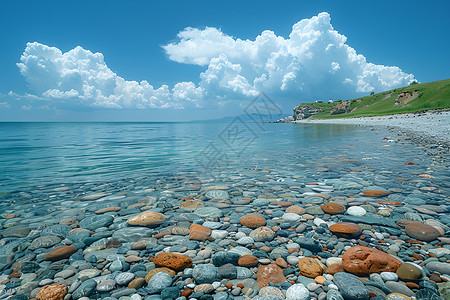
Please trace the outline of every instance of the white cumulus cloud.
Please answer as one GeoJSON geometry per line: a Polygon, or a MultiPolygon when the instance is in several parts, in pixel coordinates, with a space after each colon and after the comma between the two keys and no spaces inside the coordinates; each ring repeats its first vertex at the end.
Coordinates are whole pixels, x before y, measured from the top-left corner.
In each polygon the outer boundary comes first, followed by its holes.
{"type": "Polygon", "coordinates": [[[347,38],[332,28],[330,14],[323,12],[309,19],[304,19],[293,25],[290,37],[277,36],[273,31],[265,30],[253,40],[244,40],[230,36],[216,28],[208,27],[204,29],[186,28],[178,34],[178,40],[163,47],[170,60],[181,63],[204,66],[205,70],[199,76],[196,82],[180,82],[171,87],[164,85],[156,88],[146,81],[129,81],[119,76],[107,66],[102,53],[94,53],[79,46],[65,53],[59,49],[35,42],[28,44],[17,65],[31,88],[36,94],[18,95],[12,92],[8,95],[30,100],[41,99],[55,101],[77,103],[83,105],[117,108],[174,108],[199,107],[218,104],[222,105],[228,101],[251,99],[261,91],[275,98],[291,99],[295,102],[303,99],[342,98],[352,97],[394,88],[408,84],[414,80],[414,75],[403,72],[399,67],[379,65],[368,62],[365,57],[346,44],[347,38]]]}
{"type": "MultiPolygon", "coordinates": [[[[178,34],[179,41],[163,46],[170,60],[181,63],[208,66],[208,70],[216,65],[218,59],[225,57],[229,63],[246,80],[239,80],[247,90],[263,91],[272,96],[283,96],[303,98],[319,97],[348,97],[373,91],[380,91],[409,84],[415,77],[411,74],[407,74],[397,67],[380,65],[369,63],[363,55],[357,53],[353,48],[346,44],[347,38],[335,30],[331,24],[331,19],[329,13],[323,12],[309,19],[304,19],[293,25],[292,30],[288,38],[277,36],[273,31],[265,30],[253,40],[243,40],[226,35],[220,29],[208,27],[202,30],[193,28],[186,28],[178,34]]],[[[225,78],[219,74],[215,80],[219,82],[225,78]]],[[[226,90],[236,92],[233,86],[229,86],[226,90]]],[[[241,95],[251,94],[247,92],[241,95]]]]}
{"type": "MultiPolygon", "coordinates": [[[[192,82],[186,82],[178,83],[171,91],[167,85],[155,88],[145,80],[139,82],[126,80],[115,73],[107,66],[101,53],[94,53],[79,46],[65,53],[57,48],[34,42],[28,44],[17,65],[30,86],[38,95],[40,99],[58,100],[72,100],[84,105],[117,108],[164,108],[168,107],[181,108],[189,104],[198,106],[202,96],[201,88],[196,88],[192,82]]],[[[9,96],[19,96],[12,91],[9,96]]],[[[30,94],[24,96],[29,98],[30,94]]]]}

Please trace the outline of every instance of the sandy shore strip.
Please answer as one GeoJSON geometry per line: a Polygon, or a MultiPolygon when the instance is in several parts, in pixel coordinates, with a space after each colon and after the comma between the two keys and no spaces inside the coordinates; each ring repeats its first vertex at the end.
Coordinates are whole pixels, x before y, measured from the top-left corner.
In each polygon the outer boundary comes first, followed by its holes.
{"type": "Polygon", "coordinates": [[[373,126],[377,126],[398,127],[404,130],[415,132],[419,134],[430,136],[437,140],[448,142],[450,142],[450,112],[446,111],[447,112],[432,112],[412,114],[402,114],[383,116],[352,118],[336,119],[320,120],[305,120],[295,121],[295,123],[301,123],[336,124],[354,125],[373,126]]]}

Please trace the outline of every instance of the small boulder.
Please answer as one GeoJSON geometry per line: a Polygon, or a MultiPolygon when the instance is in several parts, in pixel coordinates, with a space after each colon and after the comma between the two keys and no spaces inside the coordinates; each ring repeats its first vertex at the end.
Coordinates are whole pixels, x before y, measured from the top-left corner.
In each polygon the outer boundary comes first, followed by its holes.
{"type": "Polygon", "coordinates": [[[127,223],[130,225],[141,226],[149,226],[158,225],[162,223],[166,220],[166,217],[162,214],[156,212],[148,211],[147,211],[129,219],[128,219],[127,223]]]}
{"type": "Polygon", "coordinates": [[[304,257],[299,261],[298,266],[300,275],[311,278],[315,278],[318,276],[322,275],[323,271],[322,266],[314,259],[310,257],[304,257]]]}
{"type": "Polygon", "coordinates": [[[342,259],[342,264],[344,269],[348,272],[355,274],[359,276],[363,276],[368,275],[372,273],[391,272],[395,272],[399,267],[401,263],[398,259],[382,251],[362,246],[355,246],[350,248],[343,254],[342,259]]]}
{"type": "Polygon", "coordinates": [[[155,257],[153,261],[157,266],[170,268],[176,271],[180,271],[183,270],[192,266],[192,259],[189,257],[179,254],[164,252],[160,253],[158,253],[155,257]]]}

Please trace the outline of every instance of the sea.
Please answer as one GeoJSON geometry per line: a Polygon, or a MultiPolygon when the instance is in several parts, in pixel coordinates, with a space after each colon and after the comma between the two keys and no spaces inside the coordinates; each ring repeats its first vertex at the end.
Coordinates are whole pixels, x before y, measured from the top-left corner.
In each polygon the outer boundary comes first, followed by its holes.
{"type": "Polygon", "coordinates": [[[181,174],[189,174],[205,180],[221,180],[242,173],[254,178],[258,177],[256,170],[266,169],[281,175],[287,180],[295,182],[293,177],[300,176],[322,179],[369,173],[374,178],[381,174],[394,180],[398,177],[411,177],[418,173],[432,172],[436,180],[448,180],[446,169],[434,165],[434,159],[417,145],[402,142],[402,138],[387,129],[347,125],[244,122],[238,118],[229,122],[167,123],[0,123],[0,193],[5,197],[12,193],[37,191],[41,188],[88,184],[113,183],[146,178],[148,183],[181,174]],[[408,162],[416,163],[416,168],[411,168],[408,162]]]}
{"type": "MultiPolygon", "coordinates": [[[[225,122],[147,123],[0,123],[0,299],[49,299],[50,294],[73,299],[175,299],[183,293],[194,298],[207,299],[199,291],[207,287],[216,299],[241,299],[275,293],[277,299],[303,295],[301,299],[329,298],[369,299],[369,292],[385,299],[384,290],[362,283],[350,266],[369,268],[364,274],[385,271],[401,278],[410,278],[409,272],[441,279],[435,272],[448,275],[450,210],[448,200],[450,176],[445,158],[430,153],[426,147],[413,143],[401,132],[380,127],[321,124],[267,123],[238,117],[225,122]],[[376,261],[349,264],[339,259],[356,251],[365,253],[353,256],[362,261],[376,253],[376,261]],[[399,273],[401,263],[417,262],[406,266],[406,274],[399,273]],[[332,266],[348,271],[331,275],[332,266]],[[312,293],[305,286],[311,283],[319,286],[312,293]],[[329,282],[320,286],[315,283],[319,277],[329,282]],[[241,260],[244,256],[253,260],[250,266],[241,260]],[[273,286],[262,287],[274,280],[273,286]]],[[[434,285],[421,282],[417,294],[399,282],[389,281],[385,286],[426,300],[439,293],[434,285]]]]}

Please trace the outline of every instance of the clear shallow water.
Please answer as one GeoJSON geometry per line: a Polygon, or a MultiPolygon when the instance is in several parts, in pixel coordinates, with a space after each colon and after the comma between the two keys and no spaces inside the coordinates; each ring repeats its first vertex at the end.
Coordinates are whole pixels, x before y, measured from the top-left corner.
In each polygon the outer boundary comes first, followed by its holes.
{"type": "MultiPolygon", "coordinates": [[[[0,124],[0,281],[8,283],[0,286],[0,299],[15,293],[35,298],[41,280],[49,277],[71,288],[76,299],[86,294],[107,295],[98,290],[105,278],[118,278],[117,272],[128,271],[126,265],[103,262],[128,258],[130,253],[137,253],[144,259],[136,263],[135,275],[143,277],[153,268],[147,259],[162,251],[190,255],[196,265],[212,262],[200,252],[210,248],[213,256],[221,249],[255,254],[268,244],[274,247],[269,257],[288,252],[288,238],[297,243],[298,252],[291,253],[296,266],[301,257],[314,255],[306,246],[315,244],[320,256],[342,256],[346,246],[365,245],[395,254],[405,261],[412,261],[412,253],[425,253],[438,245],[438,235],[443,234],[442,243],[448,243],[449,209],[448,203],[449,179],[448,166],[437,163],[416,145],[396,141],[395,134],[381,129],[341,125],[301,124],[258,124],[216,123],[127,123],[43,123],[11,124],[0,124]],[[398,226],[405,219],[438,223],[440,231],[429,244],[411,244],[405,241],[411,239],[398,226]],[[281,229],[263,243],[253,241],[251,232],[244,243],[236,234],[250,231],[240,224],[241,216],[256,212],[264,217],[268,227],[281,229]],[[318,221],[331,225],[342,221],[364,223],[370,234],[364,238],[339,240],[326,227],[316,226],[318,221]],[[168,234],[176,227],[186,233],[194,222],[220,229],[200,243],[188,235],[168,234]],[[149,214],[162,213],[165,220],[162,224],[130,224],[135,217],[145,211],[149,214]],[[321,205],[330,202],[348,206],[346,214],[330,215],[321,210],[321,205]],[[78,286],[85,270],[89,272],[95,267],[114,273],[95,277],[78,286]],[[363,193],[370,190],[388,191],[382,199],[395,202],[379,202],[379,198],[368,197],[363,193]],[[53,273],[69,267],[77,271],[65,280],[53,273]],[[8,278],[14,266],[19,266],[26,276],[8,278]],[[55,247],[71,244],[69,260],[55,247]],[[147,244],[144,251],[130,252],[136,242],[147,244]],[[284,214],[296,204],[298,214],[284,214]],[[25,278],[31,278],[35,287],[32,291],[25,278]],[[355,215],[350,213],[350,205],[360,212],[355,215]],[[108,247],[108,244],[122,244],[120,248],[108,247]],[[377,233],[387,238],[380,242],[377,233]],[[322,251],[321,243],[331,250],[322,251]],[[396,243],[401,238],[405,243],[396,243]]],[[[252,298],[257,292],[257,276],[248,268],[245,276],[253,278],[252,298]]],[[[121,295],[124,290],[119,283],[110,295],[121,295]]],[[[138,289],[138,294],[147,295],[150,290],[138,289]]],[[[425,266],[433,272],[433,264],[425,266]]]]}
{"type": "MultiPolygon", "coordinates": [[[[223,123],[0,123],[0,192],[4,194],[32,189],[37,186],[52,186],[98,182],[112,182],[146,177],[154,180],[181,172],[193,172],[208,177],[221,176],[255,168],[269,168],[291,175],[299,174],[306,170],[312,171],[322,168],[328,168],[327,172],[322,172],[322,177],[337,176],[336,172],[349,168],[395,171],[397,175],[411,176],[411,169],[403,164],[408,161],[420,161],[420,167],[413,170],[425,172],[432,162],[418,146],[386,141],[382,138],[394,135],[381,129],[374,130],[365,127],[313,124],[264,124],[246,123],[248,125],[223,123]]],[[[434,171],[446,175],[445,169],[434,171]]]]}

